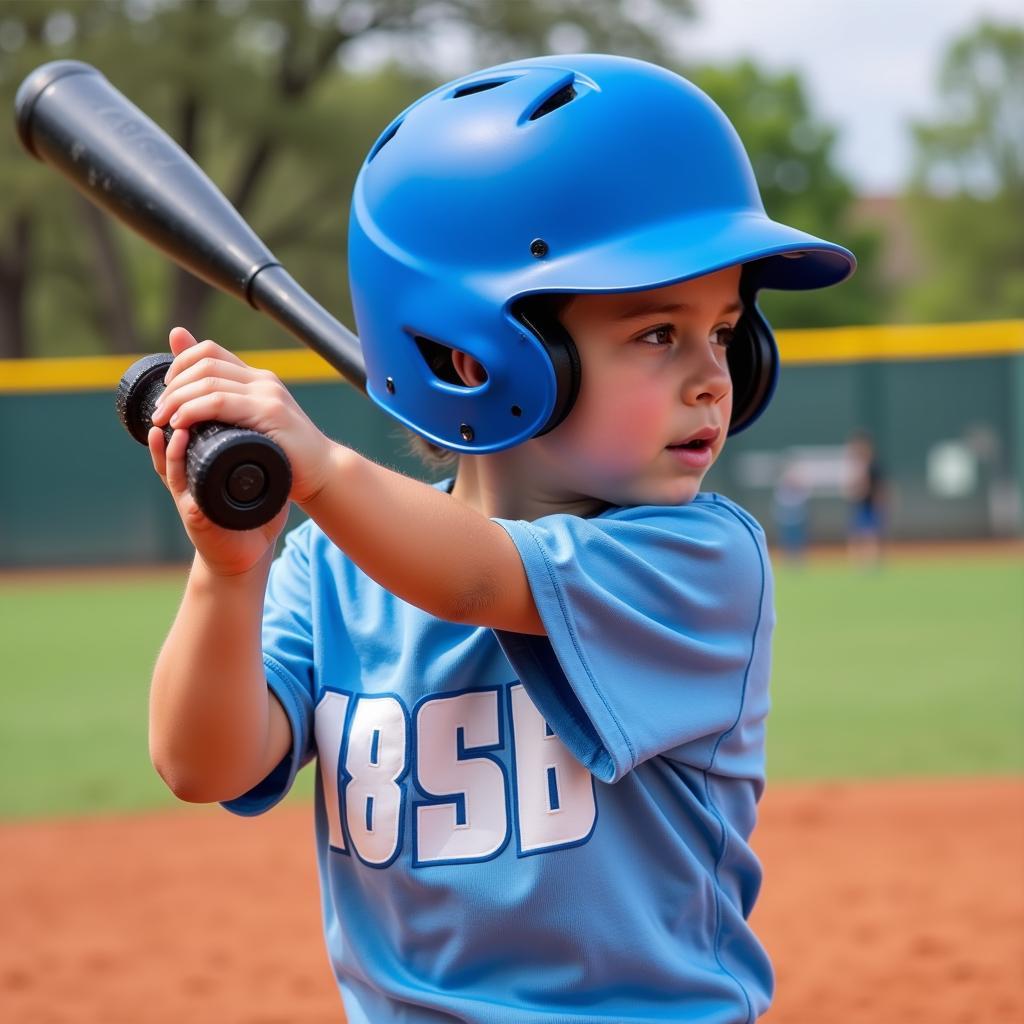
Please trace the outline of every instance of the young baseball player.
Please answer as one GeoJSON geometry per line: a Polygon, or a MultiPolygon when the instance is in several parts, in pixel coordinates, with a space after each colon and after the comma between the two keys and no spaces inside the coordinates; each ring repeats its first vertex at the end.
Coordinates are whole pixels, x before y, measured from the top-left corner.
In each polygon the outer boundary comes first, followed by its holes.
{"type": "Polygon", "coordinates": [[[778,361],[772,332],[755,305],[759,288],[819,288],[845,279],[855,264],[847,250],[768,219],[739,137],[710,99],[678,75],[635,59],[579,55],[523,60],[470,75],[429,93],[392,122],[368,155],[354,189],[350,235],[350,280],[372,399],[434,447],[460,454],[454,477],[432,486],[398,475],[320,434],[276,378],[180,328],[170,332],[174,361],[155,423],[178,427],[165,450],[159,429],[149,436],[154,465],[171,492],[197,552],[182,604],[153,674],[150,750],[157,769],[179,797],[258,815],[281,799],[306,761],[317,758],[316,829],[326,942],[350,1024],[752,1021],[770,1004],[771,965],[747,923],[761,875],[748,843],[763,782],[772,605],[771,576],[761,527],[731,500],[699,488],[729,435],[752,424],[771,398],[778,361]],[[185,488],[185,427],[212,418],[266,431],[286,450],[295,472],[292,497],[309,515],[272,562],[285,515],[249,534],[224,531],[203,518],[185,488]]]}

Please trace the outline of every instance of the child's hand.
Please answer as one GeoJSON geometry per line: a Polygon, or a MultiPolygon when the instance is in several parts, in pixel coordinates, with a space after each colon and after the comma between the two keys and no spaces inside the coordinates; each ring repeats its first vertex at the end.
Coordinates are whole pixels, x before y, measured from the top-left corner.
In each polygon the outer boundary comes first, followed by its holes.
{"type": "Polygon", "coordinates": [[[253,531],[231,531],[215,525],[201,512],[188,490],[185,463],[189,427],[203,421],[216,420],[266,433],[282,447],[291,462],[293,481],[290,499],[302,504],[320,491],[326,478],[332,442],[315,427],[274,374],[249,367],[235,355],[211,341],[198,342],[182,327],[170,332],[170,347],[175,358],[168,373],[166,389],[153,415],[148,440],[155,469],[171,492],[189,537],[212,571],[222,575],[235,575],[254,567],[274,544],[287,520],[287,507],[270,522],[253,531]],[[169,422],[175,430],[166,447],[161,428],[169,422]]]}

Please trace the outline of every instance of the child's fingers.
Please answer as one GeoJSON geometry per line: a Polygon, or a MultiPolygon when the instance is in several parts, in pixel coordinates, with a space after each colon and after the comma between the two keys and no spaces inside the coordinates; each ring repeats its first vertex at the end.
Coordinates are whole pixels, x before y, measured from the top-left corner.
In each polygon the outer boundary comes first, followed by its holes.
{"type": "Polygon", "coordinates": [[[164,393],[159,398],[164,402],[174,390],[182,385],[206,378],[214,378],[237,381],[245,383],[254,383],[267,374],[238,361],[217,358],[212,356],[205,356],[184,367],[177,363],[172,366],[173,376],[166,380],[164,393]]]}
{"type": "Polygon", "coordinates": [[[260,379],[265,373],[235,359],[230,360],[205,355],[186,366],[177,363],[173,365],[174,375],[165,385],[168,390],[192,381],[210,377],[216,377],[250,383],[260,379]]]}
{"type": "Polygon", "coordinates": [[[210,340],[198,342],[183,328],[175,328],[168,337],[174,340],[171,342],[174,359],[165,377],[165,384],[169,384],[185,370],[206,358],[220,360],[236,366],[246,366],[244,362],[231,352],[210,340]],[[179,351],[175,352],[176,347],[179,351]]]}
{"type": "Polygon", "coordinates": [[[188,429],[175,429],[166,448],[166,480],[169,489],[177,501],[188,489],[185,457],[189,439],[188,429]]]}
{"type": "Polygon", "coordinates": [[[169,334],[169,344],[172,355],[176,357],[190,347],[194,346],[198,343],[194,336],[184,327],[177,326],[172,328],[169,334]]]}
{"type": "Polygon", "coordinates": [[[187,486],[187,477],[184,460],[188,442],[188,431],[173,431],[170,443],[165,442],[163,431],[154,426],[149,432],[147,439],[154,468],[176,500],[187,486]]]}
{"type": "Polygon", "coordinates": [[[186,432],[192,425],[205,421],[214,420],[252,429],[260,429],[259,422],[251,396],[243,392],[237,393],[218,391],[210,394],[205,394],[180,404],[171,417],[170,424],[178,432],[186,432]]]}
{"type": "Polygon", "coordinates": [[[215,376],[210,377],[200,376],[190,380],[186,374],[176,380],[173,387],[165,390],[151,418],[154,424],[163,425],[185,403],[200,397],[218,392],[238,394],[249,394],[249,383],[215,376]]]}
{"type": "Polygon", "coordinates": [[[160,477],[163,482],[167,487],[166,470],[166,457],[163,431],[156,427],[151,427],[147,435],[148,446],[155,471],[160,477]]]}

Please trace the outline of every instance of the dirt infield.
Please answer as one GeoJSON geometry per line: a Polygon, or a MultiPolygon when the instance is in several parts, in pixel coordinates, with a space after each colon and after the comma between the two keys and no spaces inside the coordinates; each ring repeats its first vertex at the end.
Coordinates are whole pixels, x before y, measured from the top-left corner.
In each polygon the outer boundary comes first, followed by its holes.
{"type": "MultiPolygon", "coordinates": [[[[0,908],[0,1020],[24,1024],[180,1022],[231,1024],[305,1024],[343,1020],[320,938],[310,811],[289,806],[258,820],[240,820],[211,807],[158,815],[0,826],[0,908]]],[[[912,1024],[967,1024],[1024,1018],[1024,780],[774,786],[765,801],[755,844],[766,866],[766,884],[753,922],[776,962],[779,990],[771,1024],[912,1024]]]]}

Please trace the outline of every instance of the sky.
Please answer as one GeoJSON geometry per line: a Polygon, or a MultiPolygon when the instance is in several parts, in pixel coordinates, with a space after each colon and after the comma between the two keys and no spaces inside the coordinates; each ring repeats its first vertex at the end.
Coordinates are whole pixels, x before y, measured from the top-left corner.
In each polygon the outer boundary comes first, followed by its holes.
{"type": "Polygon", "coordinates": [[[906,123],[915,118],[929,119],[939,113],[935,88],[943,52],[952,40],[984,18],[1024,25],[1024,4],[1019,0],[695,0],[700,17],[679,42],[684,58],[699,63],[748,55],[767,68],[798,70],[803,76],[815,111],[840,129],[836,152],[837,162],[864,194],[884,194],[898,191],[910,171],[912,150],[906,123]]]}

